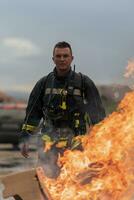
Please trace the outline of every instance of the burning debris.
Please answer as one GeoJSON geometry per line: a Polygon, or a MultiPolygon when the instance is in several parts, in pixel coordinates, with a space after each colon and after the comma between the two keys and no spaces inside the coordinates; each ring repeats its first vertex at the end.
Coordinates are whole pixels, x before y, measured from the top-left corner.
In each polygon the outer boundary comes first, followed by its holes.
{"type": "Polygon", "coordinates": [[[48,194],[48,199],[55,200],[71,200],[69,199],[78,200],[130,200],[134,199],[134,156],[134,92],[132,92],[127,94],[118,107],[116,112],[114,112],[102,122],[93,127],[89,134],[85,136],[81,136],[81,140],[84,151],[73,150],[73,151],[69,150],[65,151],[63,156],[58,158],[58,164],[61,168],[60,174],[57,179],[52,179],[45,176],[45,171],[42,171],[43,168],[37,168],[37,172],[42,172],[37,174],[40,180],[41,176],[41,186],[45,185],[45,190],[49,191],[48,194]]]}

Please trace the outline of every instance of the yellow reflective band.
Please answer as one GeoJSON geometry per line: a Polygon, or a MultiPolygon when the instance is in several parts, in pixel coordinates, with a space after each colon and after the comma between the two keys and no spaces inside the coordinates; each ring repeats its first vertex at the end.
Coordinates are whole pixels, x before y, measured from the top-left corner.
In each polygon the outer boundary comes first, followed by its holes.
{"type": "Polygon", "coordinates": [[[22,130],[31,131],[31,132],[35,131],[37,127],[35,126],[30,125],[26,124],[23,124],[22,129],[22,130]]]}
{"type": "Polygon", "coordinates": [[[56,145],[57,148],[62,148],[67,146],[67,141],[59,141],[56,145]]]}
{"type": "Polygon", "coordinates": [[[47,142],[51,142],[52,141],[51,137],[47,135],[43,135],[42,138],[43,141],[47,142]]]}
{"type": "Polygon", "coordinates": [[[60,137],[60,141],[67,141],[67,137],[60,137]]]}
{"type": "Polygon", "coordinates": [[[59,88],[53,88],[51,92],[51,88],[46,88],[45,90],[45,94],[51,94],[49,93],[56,94],[61,94],[61,90],[63,89],[59,88]]]}
{"type": "MultiPolygon", "coordinates": [[[[45,92],[46,95],[51,93],[52,91],[52,94],[61,94],[62,91],[63,93],[63,89],[61,88],[53,88],[51,92],[51,88],[47,88],[46,87],[45,92]]],[[[80,89],[74,89],[73,91],[73,95],[80,96],[81,96],[81,92],[80,89]]],[[[67,95],[67,91],[65,89],[63,95],[67,95]]],[[[69,88],[70,90],[70,87],[69,88]]]]}
{"type": "Polygon", "coordinates": [[[61,108],[64,110],[68,109],[67,108],[65,100],[64,102],[63,100],[62,105],[60,105],[60,109],[61,108]]]}
{"type": "Polygon", "coordinates": [[[75,120],[75,128],[78,128],[80,124],[80,121],[79,120],[75,120]]]}

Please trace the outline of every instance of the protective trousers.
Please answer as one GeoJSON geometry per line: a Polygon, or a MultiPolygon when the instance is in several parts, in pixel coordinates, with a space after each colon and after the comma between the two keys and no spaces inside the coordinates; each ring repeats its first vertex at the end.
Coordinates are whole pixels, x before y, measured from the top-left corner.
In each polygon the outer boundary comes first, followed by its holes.
{"type": "MultiPolygon", "coordinates": [[[[72,143],[74,136],[74,135],[73,131],[69,128],[57,128],[59,129],[54,129],[49,132],[48,131],[46,136],[46,132],[39,137],[38,146],[38,165],[43,167],[44,171],[46,176],[50,178],[55,178],[59,176],[60,172],[60,165],[59,167],[57,163],[59,155],[59,154],[62,156],[65,150],[73,148],[72,147],[72,143]]],[[[80,142],[78,146],[77,144],[77,149],[80,149],[81,151],[81,147],[80,142]]]]}

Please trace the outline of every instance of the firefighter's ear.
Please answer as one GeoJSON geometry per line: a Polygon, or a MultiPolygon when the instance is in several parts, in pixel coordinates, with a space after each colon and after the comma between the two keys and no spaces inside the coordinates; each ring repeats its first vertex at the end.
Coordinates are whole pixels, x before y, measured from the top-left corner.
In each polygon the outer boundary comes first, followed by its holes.
{"type": "Polygon", "coordinates": [[[73,55],[72,58],[72,62],[74,58],[74,57],[73,55]]]}
{"type": "Polygon", "coordinates": [[[52,59],[55,64],[55,60],[53,56],[52,59]]]}

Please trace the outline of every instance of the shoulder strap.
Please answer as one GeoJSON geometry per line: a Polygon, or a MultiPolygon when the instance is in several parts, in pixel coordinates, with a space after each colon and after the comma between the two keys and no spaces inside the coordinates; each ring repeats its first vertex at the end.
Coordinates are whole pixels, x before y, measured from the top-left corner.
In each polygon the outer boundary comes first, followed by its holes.
{"type": "Polygon", "coordinates": [[[73,95],[74,89],[78,88],[77,87],[81,90],[81,95],[83,99],[84,95],[84,75],[83,74],[79,72],[80,73],[77,73],[73,71],[70,79],[68,85],[68,93],[71,95],[73,95]]]}
{"type": "Polygon", "coordinates": [[[84,76],[80,71],[79,74],[81,78],[81,88],[82,94],[82,98],[84,98],[84,93],[85,87],[85,83],[84,79],[85,81],[84,76]]]}
{"type": "MultiPolygon", "coordinates": [[[[45,85],[46,86],[48,81],[49,82],[51,79],[51,89],[48,100],[46,107],[48,107],[50,103],[52,95],[52,91],[54,87],[54,79],[53,72],[50,72],[47,76],[46,82],[45,85]]],[[[45,87],[44,87],[45,90],[47,88],[45,87]]]]}

